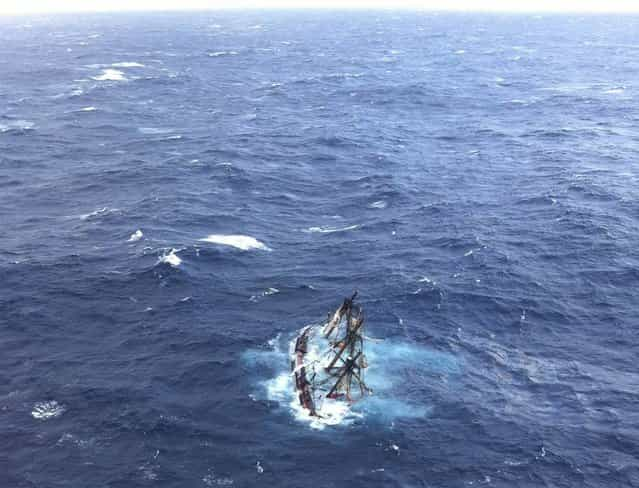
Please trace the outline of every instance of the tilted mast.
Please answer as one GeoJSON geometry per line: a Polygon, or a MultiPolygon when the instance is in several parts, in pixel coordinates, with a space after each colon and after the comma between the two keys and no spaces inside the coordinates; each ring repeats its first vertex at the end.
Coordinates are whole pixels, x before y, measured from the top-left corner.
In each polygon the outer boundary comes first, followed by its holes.
{"type": "Polygon", "coordinates": [[[326,398],[338,398],[344,395],[348,401],[353,401],[351,390],[354,381],[359,386],[360,397],[371,392],[362,379],[362,372],[367,366],[363,350],[363,336],[362,336],[364,320],[362,309],[359,305],[354,305],[354,300],[357,295],[356,291],[351,298],[347,298],[329,321],[324,330],[324,335],[328,338],[334,330],[337,330],[338,339],[331,342],[334,355],[325,369],[328,374],[336,379],[326,398]],[[341,327],[344,329],[343,336],[339,338],[341,327]],[[343,320],[345,322],[344,326],[340,327],[343,320]],[[343,356],[347,350],[347,356],[343,356]]]}

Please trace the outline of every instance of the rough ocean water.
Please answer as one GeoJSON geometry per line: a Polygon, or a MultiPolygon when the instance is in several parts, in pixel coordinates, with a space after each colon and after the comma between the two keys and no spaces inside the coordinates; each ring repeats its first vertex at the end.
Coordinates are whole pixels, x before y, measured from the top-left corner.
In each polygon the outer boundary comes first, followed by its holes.
{"type": "Polygon", "coordinates": [[[0,486],[9,488],[273,486],[282,487],[639,487],[639,352],[637,291],[639,287],[639,17],[488,15],[311,11],[6,17],[0,20],[0,381],[0,486]],[[377,393],[336,425],[313,425],[294,408],[287,357],[288,343],[300,327],[320,320],[354,290],[359,290],[370,336],[385,340],[371,345],[367,378],[377,393]]]}

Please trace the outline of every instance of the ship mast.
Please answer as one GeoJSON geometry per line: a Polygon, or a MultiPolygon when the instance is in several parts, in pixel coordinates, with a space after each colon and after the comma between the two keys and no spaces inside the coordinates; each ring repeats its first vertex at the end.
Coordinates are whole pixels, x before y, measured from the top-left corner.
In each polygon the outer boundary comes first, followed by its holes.
{"type": "Polygon", "coordinates": [[[331,343],[334,349],[334,355],[325,369],[328,374],[336,379],[326,398],[338,398],[344,395],[348,401],[353,401],[351,391],[354,381],[359,387],[361,397],[372,392],[366,385],[362,378],[363,369],[367,367],[363,349],[363,339],[362,334],[364,319],[361,307],[353,303],[357,292],[349,299],[345,299],[343,304],[336,312],[325,328],[325,336],[328,337],[336,328],[339,334],[341,321],[345,318],[344,336],[340,339],[336,340],[331,343]],[[346,357],[343,356],[346,351],[346,357]]]}

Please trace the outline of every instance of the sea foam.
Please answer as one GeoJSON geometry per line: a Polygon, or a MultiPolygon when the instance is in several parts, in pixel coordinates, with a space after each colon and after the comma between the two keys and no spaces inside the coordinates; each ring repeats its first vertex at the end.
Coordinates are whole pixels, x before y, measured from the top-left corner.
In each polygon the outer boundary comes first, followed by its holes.
{"type": "Polygon", "coordinates": [[[143,236],[143,232],[142,231],[138,229],[129,237],[128,242],[136,242],[140,240],[143,236]]]}
{"type": "Polygon", "coordinates": [[[32,417],[36,419],[42,420],[46,420],[60,416],[66,410],[65,407],[54,400],[49,401],[39,402],[35,404],[31,413],[32,417]]]}
{"type": "Polygon", "coordinates": [[[127,79],[122,71],[114,69],[104,69],[101,74],[91,78],[97,81],[126,81],[127,79]]]}
{"type": "Polygon", "coordinates": [[[303,232],[312,233],[332,233],[341,232],[358,229],[361,226],[358,224],[342,227],[331,227],[327,226],[317,227],[310,227],[303,232]]]}
{"type": "Polygon", "coordinates": [[[110,65],[113,67],[129,68],[138,67],[145,67],[145,65],[137,62],[117,62],[110,65]]]}
{"type": "Polygon", "coordinates": [[[271,249],[262,242],[250,236],[242,235],[220,235],[212,234],[205,238],[199,239],[199,241],[229,246],[244,250],[251,250],[253,249],[270,251],[271,249]]]}
{"type": "Polygon", "coordinates": [[[168,264],[174,267],[178,266],[182,263],[182,259],[176,254],[179,250],[172,248],[169,252],[165,252],[159,259],[159,262],[168,264]]]}
{"type": "Polygon", "coordinates": [[[11,121],[5,124],[0,123],[0,133],[12,131],[25,131],[33,129],[34,123],[30,121],[22,120],[14,120],[16,121],[11,121]]]}

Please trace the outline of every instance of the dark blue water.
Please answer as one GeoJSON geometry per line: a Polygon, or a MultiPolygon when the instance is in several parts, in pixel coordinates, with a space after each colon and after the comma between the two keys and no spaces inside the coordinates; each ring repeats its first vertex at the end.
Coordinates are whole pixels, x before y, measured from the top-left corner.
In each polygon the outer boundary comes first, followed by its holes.
{"type": "Polygon", "coordinates": [[[639,18],[442,15],[408,13],[275,13],[253,12],[3,18],[0,29],[0,487],[143,487],[147,486],[408,487],[639,487],[639,351],[637,290],[639,286],[639,18]],[[297,329],[320,318],[358,288],[371,336],[385,340],[372,346],[368,375],[377,392],[340,425],[316,429],[292,410],[285,347],[297,329]]]}

